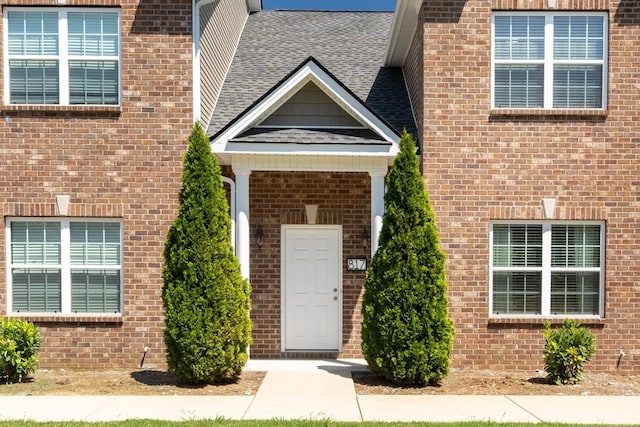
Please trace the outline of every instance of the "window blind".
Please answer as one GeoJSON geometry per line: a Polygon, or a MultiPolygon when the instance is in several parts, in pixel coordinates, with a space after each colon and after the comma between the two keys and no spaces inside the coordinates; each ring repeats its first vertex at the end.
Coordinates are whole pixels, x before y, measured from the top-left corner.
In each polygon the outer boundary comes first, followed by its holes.
{"type": "Polygon", "coordinates": [[[492,313],[497,314],[595,315],[601,314],[601,281],[603,276],[602,255],[602,224],[561,224],[546,222],[541,224],[494,224],[492,230],[492,313]]]}
{"type": "Polygon", "coordinates": [[[18,312],[54,312],[117,313],[121,311],[121,227],[119,222],[111,221],[26,221],[10,220],[11,242],[9,258],[11,262],[11,292],[12,310],[18,312]]]}
{"type": "Polygon", "coordinates": [[[572,15],[568,13],[549,14],[535,13],[528,15],[517,13],[512,14],[500,13],[494,15],[493,28],[493,74],[494,108],[604,108],[605,101],[604,92],[606,77],[606,14],[580,14],[572,15]],[[547,27],[551,27],[552,32],[545,32],[547,27]],[[546,34],[554,40],[545,40],[546,34]]]}
{"type": "Polygon", "coordinates": [[[119,12],[106,10],[78,12],[71,9],[61,9],[54,11],[33,11],[11,10],[7,11],[8,32],[7,40],[8,68],[10,99],[11,104],[64,104],[115,105],[119,104],[120,80],[120,45],[119,12]],[[66,48],[66,52],[60,52],[61,46],[66,48]]]}

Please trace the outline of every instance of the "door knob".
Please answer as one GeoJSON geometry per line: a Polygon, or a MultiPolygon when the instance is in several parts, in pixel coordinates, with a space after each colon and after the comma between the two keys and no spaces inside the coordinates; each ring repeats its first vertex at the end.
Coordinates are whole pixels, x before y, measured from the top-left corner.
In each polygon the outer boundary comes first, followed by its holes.
{"type": "Polygon", "coordinates": [[[336,288],[334,288],[333,291],[336,292],[339,290],[336,288]]]}
{"type": "Polygon", "coordinates": [[[337,301],[338,297],[337,299],[337,296],[334,296],[333,299],[335,301],[337,301]]]}

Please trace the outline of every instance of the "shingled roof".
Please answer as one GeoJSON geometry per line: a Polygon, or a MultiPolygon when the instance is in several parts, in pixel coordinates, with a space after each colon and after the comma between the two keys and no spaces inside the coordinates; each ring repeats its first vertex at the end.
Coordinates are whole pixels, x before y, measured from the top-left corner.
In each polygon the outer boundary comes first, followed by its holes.
{"type": "Polygon", "coordinates": [[[208,134],[214,136],[287,76],[307,58],[312,56],[367,106],[398,131],[406,128],[415,135],[416,130],[401,69],[382,67],[393,14],[383,12],[322,12],[300,11],[263,11],[250,15],[240,40],[239,45],[221,92],[208,129],[208,134]]]}

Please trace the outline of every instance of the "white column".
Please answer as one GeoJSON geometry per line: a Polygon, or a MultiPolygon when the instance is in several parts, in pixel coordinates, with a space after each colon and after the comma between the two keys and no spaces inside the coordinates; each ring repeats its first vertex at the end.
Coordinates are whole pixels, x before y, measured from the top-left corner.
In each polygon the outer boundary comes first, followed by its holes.
{"type": "Polygon", "coordinates": [[[382,228],[382,223],[384,212],[384,181],[387,171],[386,169],[377,169],[369,171],[371,178],[371,251],[372,257],[378,247],[379,236],[382,228]]]}
{"type": "Polygon", "coordinates": [[[250,276],[250,244],[251,240],[249,218],[249,177],[251,173],[250,169],[232,167],[236,178],[236,254],[240,263],[241,273],[245,279],[249,280],[250,276]]]}
{"type": "Polygon", "coordinates": [[[232,179],[222,176],[223,183],[230,185],[230,213],[231,231],[230,229],[231,244],[234,250],[234,254],[236,254],[236,192],[235,183],[232,179]]]}

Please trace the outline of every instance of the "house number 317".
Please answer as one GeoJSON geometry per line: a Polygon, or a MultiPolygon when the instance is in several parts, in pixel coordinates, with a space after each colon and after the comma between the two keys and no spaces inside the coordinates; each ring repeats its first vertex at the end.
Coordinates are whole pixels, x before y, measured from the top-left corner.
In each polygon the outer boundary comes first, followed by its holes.
{"type": "Polygon", "coordinates": [[[347,261],[347,271],[365,271],[367,268],[367,259],[365,258],[348,258],[347,261]]]}

